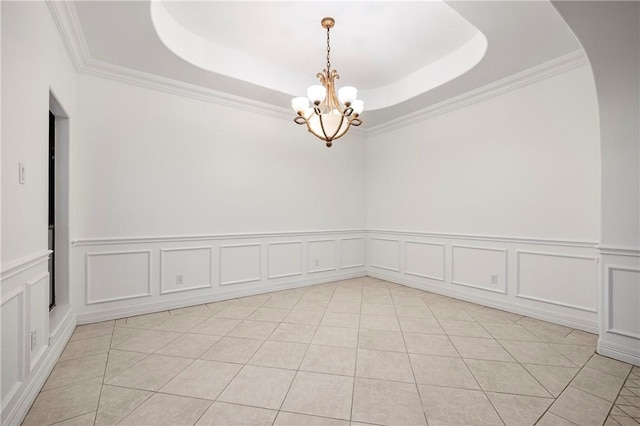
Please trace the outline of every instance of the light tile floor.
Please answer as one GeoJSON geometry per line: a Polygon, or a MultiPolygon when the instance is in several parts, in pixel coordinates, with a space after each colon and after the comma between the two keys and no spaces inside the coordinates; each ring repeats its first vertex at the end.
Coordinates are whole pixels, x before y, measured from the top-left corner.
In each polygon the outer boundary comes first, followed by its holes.
{"type": "Polygon", "coordinates": [[[594,354],[597,335],[370,278],[362,278],[196,306],[78,327],[26,417],[24,425],[215,425],[249,424],[300,425],[363,425],[368,424],[413,425],[427,424],[481,425],[637,425],[640,421],[640,368],[594,354]]]}

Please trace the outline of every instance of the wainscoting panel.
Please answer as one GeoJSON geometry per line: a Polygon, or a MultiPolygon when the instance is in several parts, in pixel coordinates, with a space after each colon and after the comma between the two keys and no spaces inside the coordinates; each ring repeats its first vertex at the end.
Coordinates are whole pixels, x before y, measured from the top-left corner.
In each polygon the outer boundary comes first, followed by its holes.
{"type": "Polygon", "coordinates": [[[597,312],[597,258],[558,253],[542,252],[517,251],[517,297],[529,299],[592,312],[597,312]]]}
{"type": "Polygon", "coordinates": [[[160,294],[165,294],[211,287],[213,285],[212,280],[212,246],[206,247],[196,247],[164,248],[160,250],[160,263],[161,267],[160,276],[160,294]]]}
{"type": "Polygon", "coordinates": [[[25,337],[26,331],[25,322],[25,297],[24,288],[21,287],[12,291],[7,294],[3,294],[1,308],[1,318],[2,344],[0,348],[1,354],[1,367],[2,381],[1,398],[3,412],[6,407],[7,403],[11,400],[21,386],[25,376],[25,370],[26,346],[25,337]]]}
{"type": "Polygon", "coordinates": [[[302,274],[303,253],[301,241],[284,241],[280,242],[273,242],[268,244],[268,279],[285,278],[283,277],[297,276],[302,274]]]}
{"type": "Polygon", "coordinates": [[[151,296],[151,250],[135,250],[133,251],[118,251],[86,253],[86,301],[87,305],[149,296],[151,296]]]}
{"type": "Polygon", "coordinates": [[[45,273],[32,280],[28,281],[26,286],[29,311],[28,332],[33,335],[33,343],[30,347],[29,355],[29,371],[32,371],[45,353],[49,346],[49,273],[45,273]]]}
{"type": "Polygon", "coordinates": [[[238,234],[149,236],[127,238],[89,239],[76,240],[72,243],[73,277],[78,284],[74,293],[78,323],[83,324],[143,314],[305,286],[365,276],[364,251],[365,231],[354,229],[343,230],[253,233],[238,234]],[[150,295],[144,299],[131,299],[138,295],[150,295]],[[125,274],[125,280],[117,274],[125,274]],[[128,287],[121,286],[127,281],[128,287]]]}
{"type": "Polygon", "coordinates": [[[369,249],[369,265],[375,268],[398,272],[400,272],[400,241],[396,239],[381,238],[371,237],[369,240],[370,244],[369,249]]]}
{"type": "Polygon", "coordinates": [[[452,264],[451,269],[452,283],[455,284],[506,294],[507,284],[507,250],[502,248],[482,247],[474,246],[452,245],[452,264]]]}
{"type": "Polygon", "coordinates": [[[608,265],[606,269],[606,285],[608,310],[608,315],[607,322],[605,326],[607,332],[640,340],[640,270],[628,267],[608,265]]]}
{"type": "Polygon", "coordinates": [[[340,239],[340,269],[364,267],[365,263],[365,239],[362,237],[348,237],[340,239]]]}
{"type": "Polygon", "coordinates": [[[220,286],[239,284],[262,280],[262,243],[247,243],[245,244],[232,244],[220,246],[220,286]]]}
{"type": "Polygon", "coordinates": [[[337,270],[336,255],[336,251],[337,239],[317,239],[308,241],[308,262],[307,269],[308,273],[317,273],[337,270]]]}
{"type": "Polygon", "coordinates": [[[409,240],[405,242],[405,272],[406,274],[434,280],[445,281],[445,244],[439,243],[434,243],[418,241],[411,241],[409,240]]]}
{"type": "Polygon", "coordinates": [[[449,234],[407,231],[379,230],[367,232],[367,275],[432,292],[592,332],[598,332],[597,315],[593,308],[597,251],[596,242],[539,239],[519,237],[449,234]],[[560,275],[565,288],[558,284],[560,275]],[[525,258],[525,252],[531,256],[525,258]]]}

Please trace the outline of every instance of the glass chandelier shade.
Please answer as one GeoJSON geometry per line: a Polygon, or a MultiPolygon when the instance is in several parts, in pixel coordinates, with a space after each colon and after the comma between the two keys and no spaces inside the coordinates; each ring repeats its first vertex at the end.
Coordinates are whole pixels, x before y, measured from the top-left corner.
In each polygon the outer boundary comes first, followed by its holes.
{"type": "Polygon", "coordinates": [[[331,69],[330,58],[330,30],[335,24],[334,18],[326,17],[321,20],[322,27],[327,29],[327,68],[317,75],[321,84],[310,86],[307,90],[307,97],[297,97],[292,99],[292,107],[297,115],[293,121],[297,124],[307,126],[308,131],[325,142],[327,147],[331,147],[333,140],[338,139],[346,133],[351,126],[360,126],[362,122],[359,117],[365,107],[363,101],[357,99],[357,88],[350,86],[342,87],[336,94],[335,82],[339,77],[337,71],[331,69]]]}

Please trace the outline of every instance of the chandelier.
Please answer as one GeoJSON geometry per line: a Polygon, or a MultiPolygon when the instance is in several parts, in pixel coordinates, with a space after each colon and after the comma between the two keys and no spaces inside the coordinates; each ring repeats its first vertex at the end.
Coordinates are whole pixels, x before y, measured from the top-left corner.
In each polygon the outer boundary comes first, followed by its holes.
{"type": "Polygon", "coordinates": [[[306,124],[309,132],[326,142],[327,147],[332,147],[332,141],[339,138],[345,134],[351,126],[360,126],[362,122],[359,117],[364,107],[363,101],[357,99],[357,88],[349,86],[343,87],[336,93],[334,80],[339,79],[337,71],[331,69],[330,56],[330,30],[335,24],[335,20],[330,17],[326,17],[321,20],[321,26],[327,30],[327,66],[322,73],[318,73],[317,76],[321,84],[310,86],[307,90],[307,97],[297,97],[292,100],[292,108],[297,114],[293,122],[300,125],[306,124]]]}

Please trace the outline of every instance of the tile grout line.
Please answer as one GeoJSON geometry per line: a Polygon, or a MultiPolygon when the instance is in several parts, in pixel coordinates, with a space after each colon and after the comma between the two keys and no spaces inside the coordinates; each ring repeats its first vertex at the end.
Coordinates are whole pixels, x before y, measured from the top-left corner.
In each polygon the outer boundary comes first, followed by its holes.
{"type": "MultiPolygon", "coordinates": [[[[115,320],[114,322],[110,338],[109,347],[107,351],[107,357],[104,368],[103,373],[101,386],[97,404],[96,407],[94,419],[92,424],[95,425],[98,415],[102,393],[106,376],[106,372],[109,361],[110,352],[112,339],[113,339],[113,335],[115,331],[115,320]]],[[[74,332],[75,334],[75,329],[74,332]]]]}
{"type": "MultiPolygon", "coordinates": [[[[554,400],[540,417],[537,421],[541,418],[548,409],[555,401],[557,399],[554,394],[541,383],[509,350],[502,344],[500,340],[494,338],[494,341],[507,353],[514,359],[516,363],[544,389],[554,400]]],[[[576,367],[578,367],[574,362],[565,357],[564,358],[566,359],[576,367]]],[[[490,334],[488,330],[479,322],[480,327],[481,327],[490,334]]],[[[533,365],[550,366],[545,364],[530,364],[533,365]]],[[[533,342],[536,343],[546,343],[544,342],[533,342]]],[[[507,339],[503,339],[501,340],[511,341],[507,339]]],[[[574,377],[579,373],[579,370],[574,377]]],[[[573,378],[568,382],[570,383],[573,378]]],[[[562,356],[559,352],[557,353],[562,356]]],[[[547,344],[552,350],[552,348],[547,344]]]]}
{"type": "MultiPolygon", "coordinates": [[[[532,374],[528,371],[524,365],[512,354],[502,344],[498,339],[494,338],[493,339],[505,352],[509,354],[522,369],[531,377],[551,396],[553,400],[547,407],[539,417],[535,420],[534,424],[540,421],[540,420],[545,414],[548,410],[555,402],[557,398],[532,374]]],[[[487,396],[485,391],[485,395],[492,405],[502,420],[506,424],[504,420],[489,397],[487,396]]],[[[478,322],[479,326],[489,334],[493,337],[489,331],[481,324],[483,323],[478,322]]],[[[572,361],[568,361],[575,365],[572,361]]]]}
{"type": "MultiPolygon", "coordinates": [[[[273,425],[277,419],[280,413],[288,395],[299,372],[300,367],[305,358],[311,344],[320,325],[318,324],[315,329],[313,334],[308,344],[304,354],[300,363],[295,371],[295,373],[283,398],[279,408],[278,408],[276,416],[271,424],[273,425]]],[[[306,289],[304,293],[294,307],[299,303],[307,292],[306,289]]],[[[320,320],[320,324],[327,311],[325,307],[325,309],[322,317],[320,320]]],[[[336,286],[333,290],[329,299],[329,301],[335,292],[336,286]]]]}
{"type": "MultiPolygon", "coordinates": [[[[563,419],[575,424],[575,423],[567,419],[559,414],[555,413],[549,411],[566,390],[569,388],[575,379],[586,366],[589,362],[597,353],[594,352],[590,358],[586,361],[582,367],[579,367],[578,371],[558,395],[558,396],[550,406],[545,410],[536,423],[536,424],[549,412],[554,415],[563,418],[563,419]]],[[[597,398],[602,399],[606,401],[605,399],[598,396],[594,395],[589,392],[582,391],[597,398]]],[[[612,402],[612,407],[608,410],[610,412],[614,404],[612,402]]],[[[606,416],[603,423],[603,425],[606,421],[606,416]]],[[[575,388],[578,390],[583,390],[575,388]]]]}
{"type": "MultiPolygon", "coordinates": [[[[504,426],[506,423],[493,403],[486,393],[469,367],[465,359],[461,354],[458,349],[455,345],[451,340],[449,335],[434,314],[435,320],[442,329],[449,341],[452,346],[456,351],[464,364],[468,372],[477,384],[478,388],[483,394],[486,399],[489,403],[500,420],[501,420],[504,426]]],[[[475,323],[480,324],[475,318],[476,317],[472,317],[475,323]]],[[[467,311],[463,309],[465,312],[467,311]]],[[[480,327],[484,328],[480,325],[480,327]]]]}
{"type": "MultiPolygon", "coordinates": [[[[402,329],[402,325],[396,307],[395,301],[392,294],[392,297],[393,306],[399,326],[400,331],[405,349],[405,353],[408,359],[414,381],[415,387],[420,403],[422,409],[422,413],[425,420],[427,426],[429,423],[428,418],[422,399],[419,388],[418,383],[413,366],[411,358],[409,354],[408,348],[406,344],[406,340],[402,329]]],[[[422,302],[432,315],[432,313],[423,301],[422,302]]]]}
{"type": "MultiPolygon", "coordinates": [[[[218,394],[214,400],[212,400],[208,407],[207,407],[194,423],[195,426],[200,420],[209,410],[216,402],[225,403],[217,399],[223,394],[226,389],[237,376],[244,368],[248,364],[244,363],[238,370],[234,375],[218,394]]],[[[215,342],[206,350],[200,355],[202,356],[212,348],[221,340],[225,337],[238,326],[243,323],[241,322],[234,327],[219,339],[215,342]]],[[[255,353],[259,350],[266,341],[266,339],[264,339],[262,344],[258,348],[255,353]]],[[[222,311],[219,311],[213,314],[214,315],[222,311]]],[[[201,360],[199,356],[196,360],[201,360]]],[[[232,363],[228,363],[236,365],[238,364],[232,363]]],[[[208,318],[215,318],[212,316],[208,318]]],[[[204,361],[211,361],[209,360],[202,360],[204,361]]],[[[226,307],[222,309],[224,310],[226,308],[226,307]]],[[[257,310],[259,308],[259,307],[255,309],[257,310]]],[[[265,301],[263,304],[267,302],[265,301]]],[[[209,308],[208,306],[207,304],[207,308],[209,308]]],[[[196,325],[194,328],[198,326],[196,325]]],[[[217,361],[220,362],[222,361],[217,361]]]]}
{"type": "MultiPolygon", "coordinates": [[[[162,330],[158,330],[153,327],[144,328],[139,326],[133,327],[127,323],[130,318],[126,317],[119,328],[124,329],[131,329],[140,330],[141,332],[150,331],[170,332],[176,334],[176,337],[170,341],[164,344],[157,350],[151,353],[125,350],[113,348],[113,350],[136,353],[145,355],[144,357],[128,367],[122,372],[118,373],[118,376],[153,355],[160,355],[156,353],[182,336],[190,333],[190,330],[182,331],[162,330]]],[[[322,316],[319,324],[315,325],[315,329],[307,346],[301,361],[295,371],[295,373],[279,409],[274,411],[276,412],[275,422],[280,412],[290,412],[282,409],[284,403],[292,388],[293,383],[298,375],[302,371],[301,367],[304,360],[307,355],[314,338],[320,326],[322,321],[330,311],[331,300],[336,296],[337,290],[341,288],[339,284],[338,285],[334,285],[329,300],[328,305],[324,308],[322,316]]],[[[365,294],[365,280],[360,279],[359,292],[360,296],[359,319],[355,351],[356,351],[356,357],[353,376],[345,376],[341,374],[323,373],[322,374],[332,375],[346,377],[353,377],[353,384],[351,396],[351,407],[349,420],[353,421],[354,406],[355,384],[357,377],[358,354],[361,328],[360,324],[362,320],[362,301],[365,294]]],[[[95,410],[95,414],[93,418],[93,423],[97,423],[97,417],[104,388],[106,379],[106,373],[111,357],[111,345],[116,332],[116,326],[115,321],[111,331],[109,346],[107,350],[107,359],[103,371],[102,381],[98,398],[98,405],[95,410]]],[[[262,342],[255,352],[246,363],[240,364],[240,369],[220,392],[214,400],[205,399],[206,401],[210,401],[210,403],[205,409],[196,422],[202,418],[215,402],[224,403],[217,399],[222,395],[229,385],[244,368],[253,357],[264,345],[275,331],[275,328],[266,338],[262,339],[262,342]]],[[[578,368],[578,372],[574,375],[566,386],[561,391],[557,398],[552,396],[553,401],[536,421],[539,422],[547,413],[551,413],[550,409],[564,392],[572,385],[578,376],[584,369],[590,361],[594,358],[595,354],[591,354],[587,362],[583,363],[581,367],[578,368]]],[[[272,321],[276,324],[276,328],[283,324],[285,319],[309,292],[308,290],[315,287],[310,286],[302,292],[285,293],[288,295],[290,294],[296,298],[296,302],[292,307],[288,307],[282,310],[287,310],[287,313],[284,318],[279,321],[272,321]]],[[[491,405],[503,422],[502,417],[488,397],[486,393],[479,384],[473,373],[470,372],[466,359],[462,357],[456,346],[452,342],[451,337],[445,331],[444,333],[450,345],[452,345],[459,357],[463,362],[468,372],[471,374],[479,388],[483,393],[486,399],[488,399],[491,405]]],[[[416,374],[411,361],[411,355],[407,347],[404,329],[403,331],[401,326],[400,329],[401,335],[405,348],[404,352],[409,360],[409,364],[413,375],[415,385],[418,391],[418,396],[420,395],[416,374]]],[[[387,294],[390,294],[395,314],[396,321],[400,322],[400,317],[398,311],[398,307],[396,304],[396,299],[393,297],[396,287],[387,286],[383,288],[387,294]]],[[[607,416],[604,421],[611,417],[611,412],[616,405],[615,400],[616,402],[625,386],[626,380],[628,380],[633,372],[633,367],[627,374],[625,379],[618,390],[617,395],[610,407],[607,416]]],[[[240,320],[240,322],[222,336],[206,350],[202,353],[204,354],[218,343],[220,339],[226,337],[240,326],[245,321],[264,321],[260,319],[250,319],[247,317],[240,320]]],[[[157,391],[152,391],[148,397],[141,403],[127,414],[120,420],[123,420],[129,416],[150,398],[158,394],[169,395],[182,395],[169,393],[161,392],[162,385],[157,391]]],[[[422,301],[422,305],[426,305],[426,309],[431,313],[436,323],[442,328],[440,321],[433,313],[430,309],[429,304],[421,297],[425,294],[429,294],[429,292],[420,290],[415,293],[419,294],[422,301]]],[[[252,303],[245,306],[253,308],[253,312],[249,316],[253,315],[257,311],[274,298],[270,295],[267,299],[260,303],[256,298],[256,303],[260,304],[256,306],[252,303]]],[[[202,359],[199,357],[195,358],[180,356],[176,356],[176,358],[184,358],[191,361],[187,366],[173,376],[167,383],[171,382],[173,380],[196,361],[202,359]]],[[[232,303],[225,307],[221,310],[216,312],[212,315],[205,317],[201,323],[212,318],[224,319],[221,317],[215,317],[216,314],[229,307],[240,305],[240,303],[232,303]]],[[[510,322],[512,324],[520,326],[531,333],[533,332],[519,322],[530,317],[524,316],[516,321],[510,322]]],[[[569,359],[565,355],[556,350],[549,342],[543,341],[537,343],[543,343],[547,346],[551,347],[551,349],[563,358],[569,359]]],[[[61,362],[69,361],[69,362],[88,357],[93,356],[98,354],[89,354],[74,358],[69,359],[61,362]]],[[[486,324],[484,323],[480,323],[473,315],[472,317],[474,322],[478,324],[483,330],[487,331],[486,324]]],[[[498,343],[502,349],[506,351],[506,349],[499,340],[489,333],[492,336],[487,338],[498,343]]],[[[169,314],[170,318],[157,325],[159,325],[181,315],[172,315],[171,310],[165,311],[169,314]]],[[[528,374],[533,377],[536,382],[544,389],[547,389],[538,380],[538,379],[527,370],[528,374]]],[[[608,402],[605,398],[593,394],[588,390],[583,392],[608,402]]],[[[63,421],[89,414],[91,411],[66,419],[56,421],[58,422],[63,421]]],[[[413,296],[412,294],[406,294],[399,292],[397,297],[405,297],[409,298],[413,296]]],[[[571,336],[576,330],[574,329],[569,329],[563,337],[571,336]]],[[[425,419],[428,422],[425,409],[421,397],[420,399],[421,405],[425,419]]],[[[619,377],[611,374],[605,371],[595,370],[601,373],[615,377],[619,377]]],[[[443,303],[445,306],[447,301],[451,301],[455,302],[458,299],[452,298],[448,298],[443,303]]],[[[513,362],[526,369],[522,363],[516,359],[513,362]]],[[[93,339],[91,336],[86,338],[82,338],[75,341],[83,341],[93,339]]],[[[517,393],[509,392],[495,392],[511,395],[518,395],[517,393]]],[[[125,386],[113,385],[108,385],[111,386],[132,389],[139,389],[137,388],[129,388],[125,386]]],[[[386,381],[401,383],[407,383],[394,380],[378,379],[386,381]]],[[[314,415],[315,416],[330,419],[334,419],[334,418],[321,415],[314,415]]],[[[316,299],[314,298],[310,298],[309,301],[311,306],[316,299]]],[[[569,360],[571,364],[578,367],[577,362],[569,360]]],[[[468,312],[466,308],[462,307],[457,307],[464,312],[468,312]]],[[[135,335],[121,343],[122,344],[136,337],[135,335]]],[[[591,347],[590,345],[582,344],[578,344],[577,346],[591,347]]],[[[485,309],[489,310],[490,308],[484,307],[480,307],[477,311],[485,309]]],[[[199,335],[211,335],[207,333],[193,333],[199,335]]],[[[376,280],[373,282],[380,282],[385,283],[385,280],[376,280]]],[[[528,342],[529,340],[516,340],[518,342],[528,342]]],[[[212,309],[206,304],[202,304],[209,310],[212,309]]],[[[449,387],[454,388],[456,387],[446,386],[432,385],[439,387],[449,387]]],[[[233,299],[234,302],[239,301],[244,298],[233,299]]],[[[276,294],[279,292],[274,292],[270,293],[264,293],[267,295],[272,294],[276,294]]],[[[448,357],[446,355],[431,355],[434,356],[448,357]]],[[[68,344],[74,342],[68,342],[64,350],[68,349],[68,344]]],[[[237,363],[231,362],[227,362],[230,364],[239,365],[237,363]]],[[[224,303],[229,301],[223,301],[221,302],[212,302],[215,303],[224,303]]],[[[230,404],[243,405],[245,404],[227,403],[225,404],[230,404]]],[[[203,317],[200,315],[191,315],[195,317],[203,317]]],[[[393,352],[398,352],[379,349],[382,351],[393,352]]],[[[563,417],[554,413],[552,414],[562,418],[563,417]]],[[[354,288],[350,286],[346,286],[343,288],[354,288]]],[[[420,330],[415,332],[421,333],[423,331],[420,330]]],[[[546,364],[534,364],[535,365],[548,365],[546,364]]],[[[569,344],[565,342],[557,344],[569,344]]],[[[582,336],[576,335],[577,339],[582,336]]],[[[335,328],[345,328],[343,327],[332,327],[335,328]]],[[[272,368],[279,369],[278,367],[270,367],[272,368]]],[[[423,333],[430,335],[433,333],[423,333]]],[[[343,301],[348,302],[346,298],[343,301]]],[[[503,339],[506,340],[514,340],[512,339],[503,339]]],[[[559,333],[557,337],[561,337],[559,333]]],[[[42,389],[39,393],[43,393],[42,389]]],[[[282,369],[285,370],[292,370],[290,369],[282,369]]],[[[254,407],[257,408],[265,408],[261,407],[254,407]]],[[[340,313],[338,310],[336,313],[340,313]]],[[[317,299],[321,300],[325,299],[317,299]]],[[[327,345],[331,346],[335,345],[327,345]]],[[[295,413],[299,414],[303,413],[295,413]]]]}
{"type": "MultiPolygon", "coordinates": [[[[605,419],[605,422],[610,417],[614,407],[616,407],[616,402],[620,396],[621,390],[625,387],[625,383],[628,381],[630,376],[633,372],[633,367],[632,367],[629,372],[624,379],[623,383],[616,396],[612,405],[609,410],[605,419]]],[[[634,417],[628,416],[632,419],[634,417]]]]}
{"type": "Polygon", "coordinates": [[[355,360],[353,374],[353,382],[351,399],[350,416],[349,423],[353,422],[353,417],[354,403],[357,371],[358,353],[360,337],[360,323],[362,319],[362,301],[364,294],[364,283],[365,282],[361,283],[360,294],[358,326],[355,350],[355,360]]]}

